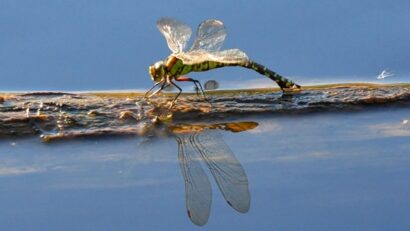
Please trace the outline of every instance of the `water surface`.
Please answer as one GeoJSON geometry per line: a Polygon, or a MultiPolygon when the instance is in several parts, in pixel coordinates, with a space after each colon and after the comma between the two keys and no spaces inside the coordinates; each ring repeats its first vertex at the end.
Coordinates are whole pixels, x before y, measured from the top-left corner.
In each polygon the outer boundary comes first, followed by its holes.
{"type": "MultiPolygon", "coordinates": [[[[293,115],[249,116],[240,119],[259,123],[256,128],[238,133],[220,131],[224,141],[230,148],[244,169],[248,179],[251,198],[250,211],[244,214],[238,213],[226,203],[205,166],[213,187],[211,214],[208,223],[202,228],[206,230],[224,229],[249,230],[405,230],[410,228],[408,219],[410,198],[409,169],[410,159],[408,154],[410,129],[405,120],[410,118],[410,109],[406,107],[384,107],[352,112],[328,112],[293,115]]],[[[140,230],[193,230],[197,228],[186,215],[184,183],[177,157],[177,143],[174,136],[152,137],[129,136],[131,137],[79,139],[47,143],[41,143],[38,137],[20,138],[9,138],[0,140],[0,202],[2,206],[0,213],[0,229],[5,230],[140,230]]]]}

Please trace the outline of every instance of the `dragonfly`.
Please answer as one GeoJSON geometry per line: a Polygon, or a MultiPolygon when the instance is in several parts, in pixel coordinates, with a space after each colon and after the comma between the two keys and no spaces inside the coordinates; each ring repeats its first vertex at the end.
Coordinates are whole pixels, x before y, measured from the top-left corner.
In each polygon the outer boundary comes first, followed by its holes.
{"type": "Polygon", "coordinates": [[[242,166],[235,157],[229,147],[223,140],[221,134],[217,129],[231,130],[237,132],[254,128],[256,123],[246,123],[236,124],[216,125],[216,127],[205,128],[188,126],[187,128],[177,128],[173,129],[178,143],[178,157],[185,184],[185,191],[187,214],[191,221],[195,224],[201,226],[206,224],[209,217],[212,198],[212,191],[210,182],[207,175],[203,169],[202,164],[207,166],[216,182],[223,196],[229,205],[237,211],[241,213],[247,213],[250,207],[250,195],[247,176],[242,166]]]}
{"type": "Polygon", "coordinates": [[[157,21],[157,27],[165,38],[168,46],[172,53],[165,60],[159,61],[149,67],[149,73],[154,83],[153,87],[147,91],[144,98],[149,98],[155,95],[171,84],[179,90],[171,104],[171,108],[183,91],[174,81],[185,82],[190,82],[194,83],[195,87],[201,91],[203,97],[206,99],[202,86],[198,80],[190,78],[185,75],[191,72],[203,72],[208,70],[230,66],[239,66],[253,70],[267,77],[276,82],[283,91],[290,90],[301,89],[299,85],[267,68],[264,66],[249,59],[245,52],[238,49],[234,49],[220,50],[227,35],[227,32],[223,22],[213,19],[206,20],[199,24],[196,34],[196,38],[191,47],[187,50],[187,45],[191,36],[192,32],[191,28],[185,24],[173,18],[162,18],[157,21]],[[159,86],[155,91],[153,90],[159,86]]]}

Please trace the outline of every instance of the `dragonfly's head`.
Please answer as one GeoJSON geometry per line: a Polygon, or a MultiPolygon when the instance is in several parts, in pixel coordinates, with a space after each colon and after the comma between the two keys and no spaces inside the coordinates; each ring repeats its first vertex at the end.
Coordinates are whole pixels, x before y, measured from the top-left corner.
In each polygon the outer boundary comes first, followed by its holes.
{"type": "Polygon", "coordinates": [[[149,72],[151,76],[151,79],[156,83],[160,82],[161,81],[165,78],[166,72],[166,67],[163,61],[159,61],[149,67],[149,72]]]}

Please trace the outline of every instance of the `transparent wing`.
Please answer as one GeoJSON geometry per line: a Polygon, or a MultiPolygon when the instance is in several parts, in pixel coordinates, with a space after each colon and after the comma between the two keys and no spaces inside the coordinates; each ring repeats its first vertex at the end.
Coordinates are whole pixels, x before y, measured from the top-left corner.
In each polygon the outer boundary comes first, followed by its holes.
{"type": "Polygon", "coordinates": [[[195,134],[191,138],[194,145],[205,161],[211,172],[227,203],[236,210],[242,213],[246,213],[250,207],[250,196],[247,176],[241,164],[239,163],[230,149],[223,140],[220,133],[217,131],[206,130],[205,132],[195,134]]]}
{"type": "Polygon", "coordinates": [[[157,21],[157,27],[164,36],[167,42],[168,46],[173,53],[178,53],[184,51],[185,48],[189,40],[192,33],[192,32],[191,28],[183,23],[178,21],[178,20],[170,18],[161,18],[161,19],[157,21]]]}
{"type": "Polygon", "coordinates": [[[225,39],[227,34],[226,29],[222,22],[218,20],[212,20],[207,20],[201,23],[198,27],[196,35],[196,39],[193,44],[190,50],[200,50],[200,49],[208,51],[216,51],[220,50],[225,39]]]}
{"type": "Polygon", "coordinates": [[[245,62],[249,61],[249,59],[247,55],[242,51],[238,49],[229,49],[227,50],[210,52],[203,50],[195,50],[185,53],[179,53],[175,55],[178,58],[182,60],[184,64],[189,65],[191,65],[201,63],[207,61],[213,61],[226,64],[232,64],[245,62]]]}
{"type": "Polygon", "coordinates": [[[188,215],[192,222],[201,226],[207,223],[209,217],[212,198],[211,186],[209,180],[200,163],[203,160],[195,154],[196,152],[190,141],[190,135],[177,135],[178,149],[178,157],[185,184],[186,207],[187,209],[188,215]]]}

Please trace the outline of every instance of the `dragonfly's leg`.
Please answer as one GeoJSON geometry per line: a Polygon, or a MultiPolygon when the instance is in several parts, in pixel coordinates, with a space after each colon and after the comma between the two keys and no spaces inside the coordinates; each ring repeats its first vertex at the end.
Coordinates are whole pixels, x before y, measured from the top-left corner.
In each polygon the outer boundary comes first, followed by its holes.
{"type": "MultiPolygon", "coordinates": [[[[202,86],[200,82],[197,80],[193,79],[193,83],[195,84],[197,90],[198,88],[201,92],[201,94],[204,100],[208,103],[212,105],[206,96],[202,86]]],[[[198,96],[198,91],[197,94],[198,96]]]]}
{"type": "Polygon", "coordinates": [[[170,85],[170,84],[165,81],[164,81],[160,88],[147,97],[148,98],[149,98],[155,95],[161,91],[166,87],[170,85]]]}
{"type": "Polygon", "coordinates": [[[157,83],[146,92],[143,99],[145,100],[145,99],[149,98],[154,95],[155,94],[153,94],[149,96],[148,96],[151,91],[160,84],[162,84],[160,83],[164,84],[164,81],[161,81],[157,83]]]}
{"type": "Polygon", "coordinates": [[[171,104],[170,109],[172,108],[177,99],[181,94],[182,93],[182,89],[180,87],[170,80],[169,82],[179,90],[179,91],[176,96],[173,100],[171,104]]]}
{"type": "Polygon", "coordinates": [[[200,92],[201,90],[202,97],[203,97],[205,101],[209,101],[208,100],[206,96],[205,93],[201,84],[198,80],[194,80],[194,84],[199,86],[200,92]]]}
{"type": "Polygon", "coordinates": [[[200,92],[199,94],[200,90],[200,89],[198,85],[194,82],[195,88],[195,92],[198,97],[200,96],[200,92]]]}
{"type": "Polygon", "coordinates": [[[176,77],[175,80],[180,81],[186,81],[193,82],[197,90],[198,88],[201,92],[202,96],[203,97],[205,101],[209,102],[205,94],[202,86],[200,82],[197,80],[187,77],[183,76],[178,76],[180,77],[176,77]]]}

